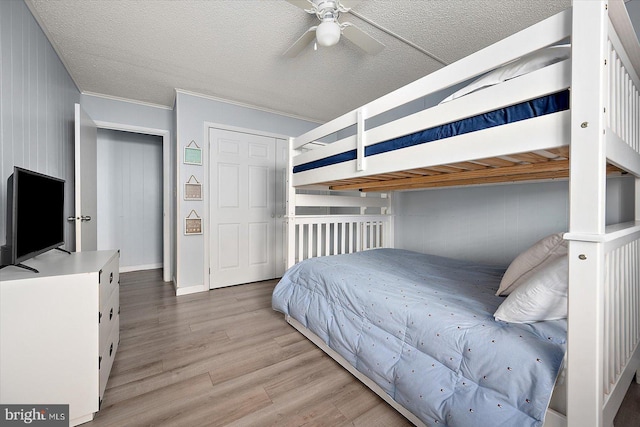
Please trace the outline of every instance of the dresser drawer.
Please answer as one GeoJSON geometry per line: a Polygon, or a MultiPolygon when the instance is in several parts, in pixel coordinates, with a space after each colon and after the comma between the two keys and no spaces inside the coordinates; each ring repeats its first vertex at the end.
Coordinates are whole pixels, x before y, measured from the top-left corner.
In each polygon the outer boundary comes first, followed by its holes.
{"type": "Polygon", "coordinates": [[[109,301],[113,291],[119,284],[119,252],[101,269],[99,276],[100,298],[100,307],[102,308],[109,301]]]}
{"type": "Polygon", "coordinates": [[[119,316],[116,316],[114,327],[105,347],[101,352],[99,366],[99,399],[102,400],[108,379],[115,357],[119,342],[119,316]]]}
{"type": "Polygon", "coordinates": [[[119,289],[117,286],[113,291],[109,300],[102,307],[100,311],[99,336],[99,351],[101,355],[104,349],[108,345],[108,341],[114,330],[119,328],[119,289]]]}

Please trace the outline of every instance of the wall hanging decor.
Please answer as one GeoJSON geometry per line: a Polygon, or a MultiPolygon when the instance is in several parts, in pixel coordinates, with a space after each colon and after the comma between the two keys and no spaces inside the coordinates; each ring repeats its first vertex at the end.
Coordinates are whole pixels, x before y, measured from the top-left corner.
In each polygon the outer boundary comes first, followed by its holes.
{"type": "Polygon", "coordinates": [[[194,175],[191,175],[188,181],[184,185],[184,200],[191,200],[195,201],[199,200],[203,200],[202,191],[202,185],[197,179],[194,175]]]}
{"type": "Polygon", "coordinates": [[[184,149],[184,156],[183,163],[186,164],[198,165],[202,165],[202,150],[193,139],[184,149]]]}
{"type": "Polygon", "coordinates": [[[185,219],[185,226],[184,235],[197,235],[202,234],[202,220],[195,210],[191,210],[189,214],[185,219]]]}

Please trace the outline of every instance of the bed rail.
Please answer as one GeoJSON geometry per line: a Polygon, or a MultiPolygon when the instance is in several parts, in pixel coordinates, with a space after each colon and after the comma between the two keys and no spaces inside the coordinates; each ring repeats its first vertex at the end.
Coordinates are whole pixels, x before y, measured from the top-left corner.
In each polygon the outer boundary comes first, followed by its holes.
{"type": "MultiPolygon", "coordinates": [[[[601,425],[611,426],[633,376],[640,367],[640,220],[606,227],[606,233],[602,235],[567,233],[564,238],[570,241],[570,259],[578,264],[592,260],[595,265],[600,264],[604,267],[600,270],[602,287],[598,304],[588,311],[590,317],[597,320],[596,328],[592,331],[593,337],[601,336],[598,369],[601,373],[599,391],[601,395],[602,411],[601,425]]],[[[569,336],[569,353],[578,351],[570,331],[569,336]]],[[[569,361],[569,377],[576,374],[577,369],[572,369],[575,358],[569,361]]],[[[584,272],[584,267],[573,267],[574,275],[584,272]]],[[[570,296],[570,304],[581,304],[570,296]]],[[[581,292],[586,293],[589,289],[582,287],[581,292]]],[[[570,312],[569,323],[573,319],[570,312]]],[[[580,309],[585,311],[586,306],[580,309]]]]}
{"type": "Polygon", "coordinates": [[[354,125],[358,122],[357,114],[359,110],[363,112],[363,120],[394,109],[415,100],[447,88],[475,77],[526,54],[561,41],[569,37],[571,33],[571,11],[567,10],[530,27],[449,65],[444,69],[439,70],[400,88],[365,105],[360,108],[347,113],[296,138],[293,148],[298,149],[310,143],[354,125]]]}
{"type": "Polygon", "coordinates": [[[619,2],[612,2],[610,6],[608,36],[606,55],[606,74],[607,86],[605,92],[606,97],[605,101],[606,109],[605,119],[607,155],[609,162],[640,177],[640,94],[638,89],[640,85],[640,79],[636,70],[640,67],[640,46],[633,30],[627,14],[623,11],[617,10],[620,6],[619,2]]]}
{"type": "MultiPolygon", "coordinates": [[[[351,151],[356,153],[354,160],[322,170],[307,171],[296,173],[293,185],[298,187],[358,176],[368,176],[410,169],[413,163],[400,164],[396,160],[407,163],[407,159],[426,159],[434,165],[474,160],[478,144],[472,144],[456,151],[446,159],[433,156],[431,151],[426,155],[415,155],[409,152],[389,162],[380,160],[378,156],[364,156],[365,148],[378,142],[405,135],[434,125],[455,121],[457,115],[468,117],[499,108],[499,104],[510,105],[567,89],[570,84],[570,66],[569,61],[536,72],[526,77],[530,82],[521,85],[523,79],[506,82],[504,87],[487,96],[492,102],[472,94],[473,101],[459,103],[452,101],[376,127],[369,126],[369,120],[416,100],[437,93],[457,84],[471,79],[513,60],[542,48],[568,39],[571,34],[571,9],[543,21],[422,78],[295,138],[292,148],[297,151],[319,140],[333,137],[336,141],[318,150],[310,150],[297,156],[294,166],[312,161],[319,156],[323,158],[351,151]],[[357,130],[353,136],[347,136],[346,128],[357,130]]],[[[545,133],[541,138],[527,138],[530,144],[522,143],[513,148],[513,154],[560,147],[566,145],[567,135],[561,132],[557,135],[545,133]]],[[[567,129],[553,120],[566,119],[567,114],[560,114],[553,118],[539,118],[537,123],[524,132],[528,134],[543,129],[567,129]]],[[[487,130],[485,138],[488,144],[497,139],[491,130],[487,130]]],[[[504,144],[497,144],[494,155],[504,155],[504,144]]],[[[520,139],[509,136],[510,143],[515,143],[520,139]]],[[[490,151],[484,145],[482,154],[486,155],[490,151]]],[[[423,163],[412,167],[425,167],[423,163]]]]}
{"type": "Polygon", "coordinates": [[[333,192],[308,190],[304,192],[296,189],[290,184],[292,179],[291,156],[287,176],[288,184],[286,200],[287,204],[287,269],[296,263],[313,257],[352,253],[374,248],[393,247],[394,242],[393,229],[392,200],[388,193],[333,192]]]}
{"type": "Polygon", "coordinates": [[[638,262],[640,258],[640,221],[613,233],[608,233],[606,237],[614,239],[605,242],[604,303],[604,379],[603,383],[604,399],[604,419],[612,421],[622,401],[627,387],[617,387],[618,383],[629,384],[640,365],[640,351],[638,347],[640,340],[640,266],[638,262]]]}
{"type": "Polygon", "coordinates": [[[334,215],[314,216],[306,215],[288,219],[292,222],[293,235],[295,239],[293,249],[289,255],[289,264],[292,265],[305,259],[322,256],[353,253],[365,250],[392,246],[390,223],[390,217],[386,215],[334,215]]]}

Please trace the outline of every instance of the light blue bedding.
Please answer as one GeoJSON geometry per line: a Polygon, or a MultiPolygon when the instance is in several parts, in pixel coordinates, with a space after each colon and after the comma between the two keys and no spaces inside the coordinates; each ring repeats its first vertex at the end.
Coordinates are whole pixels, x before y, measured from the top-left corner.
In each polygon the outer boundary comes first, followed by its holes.
{"type": "Polygon", "coordinates": [[[494,295],[504,272],[502,268],[394,249],[378,249],[352,254],[309,259],[291,267],[274,290],[272,301],[274,309],[291,316],[317,335],[361,372],[373,380],[394,399],[430,426],[541,426],[565,352],[566,320],[515,325],[494,320],[493,313],[504,299],[494,295]]]}

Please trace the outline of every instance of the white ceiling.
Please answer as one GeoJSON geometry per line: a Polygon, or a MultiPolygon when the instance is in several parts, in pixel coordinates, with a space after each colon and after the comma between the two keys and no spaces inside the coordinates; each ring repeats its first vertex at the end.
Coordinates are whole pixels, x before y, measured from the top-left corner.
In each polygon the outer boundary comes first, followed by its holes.
{"type": "MultiPolygon", "coordinates": [[[[25,0],[31,9],[81,91],[172,107],[176,88],[324,122],[353,109],[443,66],[425,54],[351,14],[343,15],[340,20],[354,23],[387,46],[379,55],[369,56],[344,38],[337,46],[315,50],[310,46],[293,60],[281,55],[308,27],[317,24],[317,18],[282,0],[25,0]]],[[[448,63],[452,62],[570,6],[570,0],[363,0],[353,8],[355,12],[404,38],[448,63]]]]}

